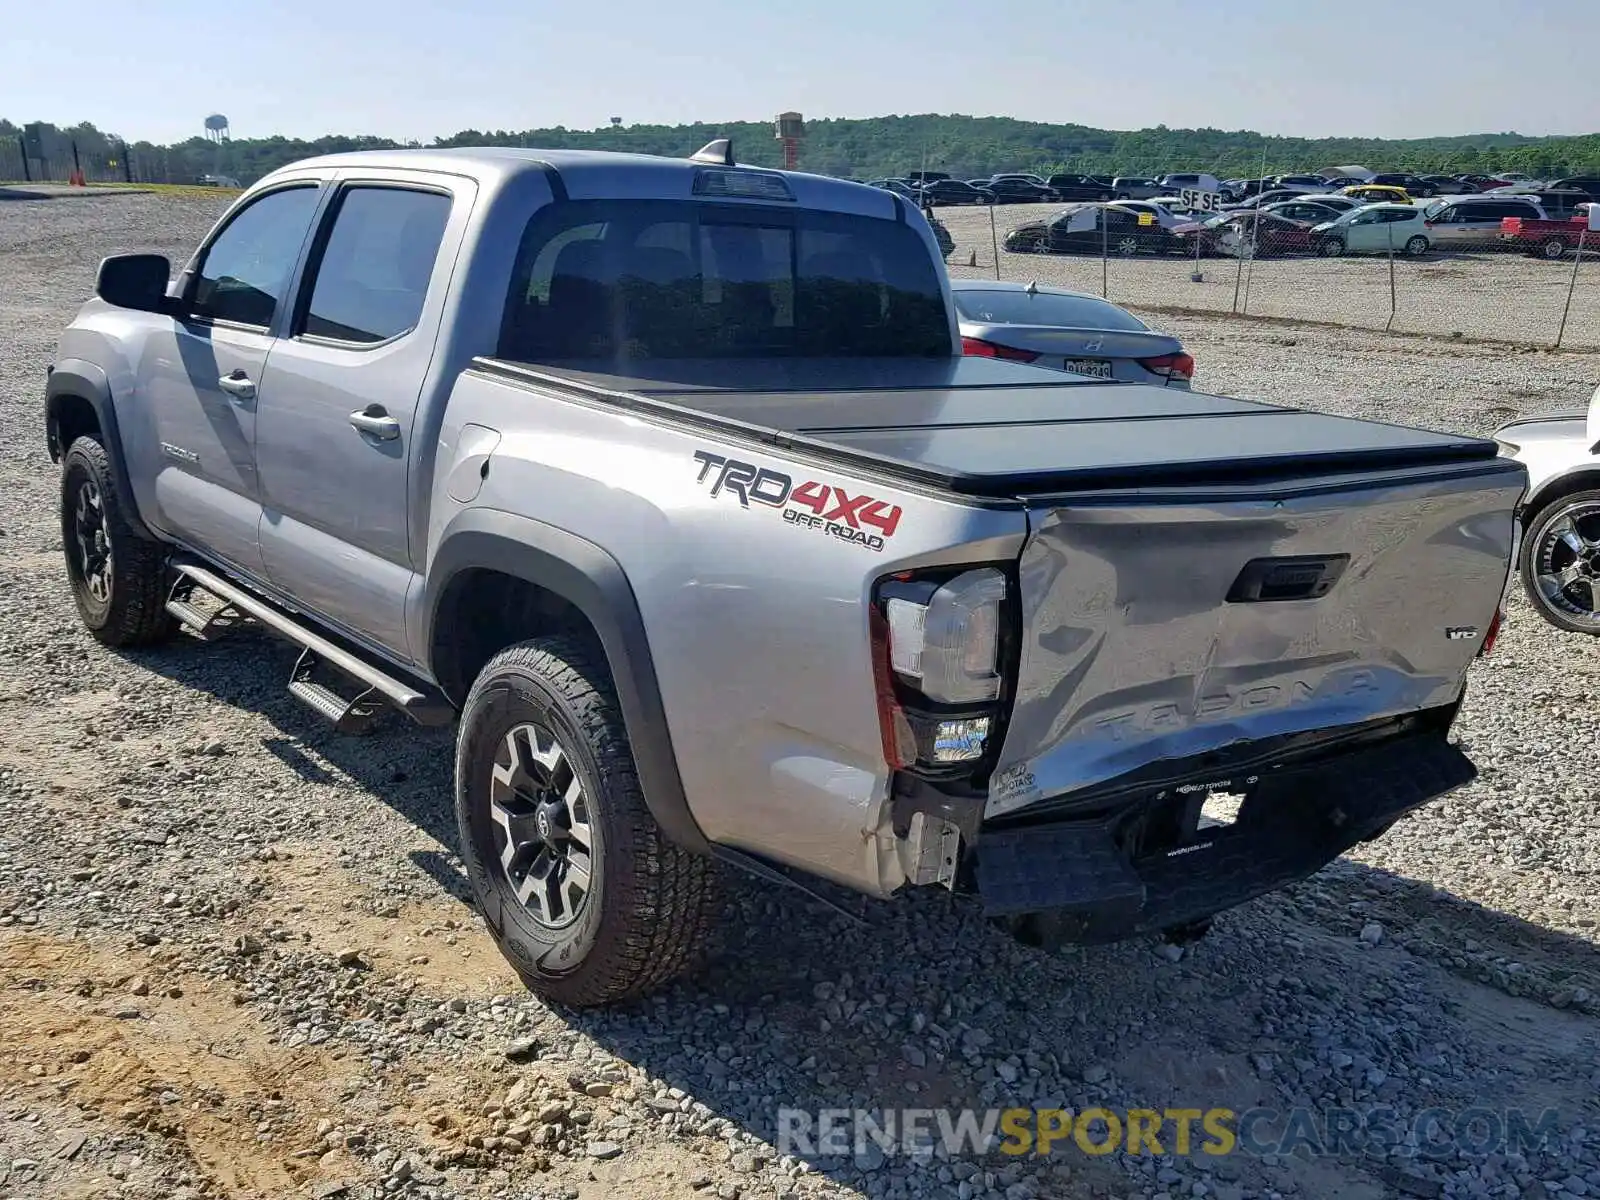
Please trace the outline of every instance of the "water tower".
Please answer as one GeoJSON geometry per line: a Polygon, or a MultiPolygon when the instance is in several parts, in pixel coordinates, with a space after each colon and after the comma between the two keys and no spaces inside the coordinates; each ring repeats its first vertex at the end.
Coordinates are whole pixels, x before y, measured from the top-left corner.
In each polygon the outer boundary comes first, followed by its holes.
{"type": "Polygon", "coordinates": [[[775,137],[783,144],[784,164],[785,169],[794,170],[797,166],[799,144],[804,135],[804,126],[802,116],[799,112],[785,112],[778,114],[776,121],[775,137]]]}
{"type": "Polygon", "coordinates": [[[230,135],[228,117],[219,113],[215,113],[206,117],[204,122],[205,136],[209,140],[218,143],[229,140],[230,135]]]}
{"type": "Polygon", "coordinates": [[[610,124],[613,128],[617,128],[621,126],[623,122],[622,116],[613,116],[609,118],[610,124]]]}

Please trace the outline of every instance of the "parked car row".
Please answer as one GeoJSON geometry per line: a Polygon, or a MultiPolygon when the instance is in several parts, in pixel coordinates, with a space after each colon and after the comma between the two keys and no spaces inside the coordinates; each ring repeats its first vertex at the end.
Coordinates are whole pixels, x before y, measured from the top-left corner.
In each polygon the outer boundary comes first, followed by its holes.
{"type": "Polygon", "coordinates": [[[1576,176],[1541,182],[1515,171],[1496,176],[1477,174],[1456,175],[1430,174],[1419,175],[1402,172],[1376,173],[1359,168],[1345,168],[1318,175],[1279,175],[1256,179],[1232,179],[1223,181],[1220,189],[1228,203],[1242,202],[1267,191],[1318,192],[1337,191],[1349,188],[1389,188],[1401,190],[1411,199],[1430,199],[1439,196],[1550,190],[1581,193],[1587,199],[1600,199],[1600,176],[1576,176]]]}
{"type": "Polygon", "coordinates": [[[1064,206],[1050,216],[1018,225],[1005,235],[1005,249],[1018,253],[1181,254],[1194,257],[1229,256],[1339,255],[1366,253],[1420,255],[1432,250],[1492,250],[1517,243],[1529,253],[1558,260],[1577,245],[1587,215],[1585,204],[1570,209],[1541,203],[1541,194],[1459,195],[1428,201],[1365,202],[1364,187],[1339,193],[1298,195],[1257,206],[1232,207],[1212,216],[1178,211],[1160,200],[1081,203],[1064,206]]]}
{"type": "Polygon", "coordinates": [[[938,171],[911,172],[906,178],[871,180],[873,186],[891,190],[924,207],[1026,203],[1145,201],[1175,198],[1185,190],[1219,194],[1225,210],[1256,209],[1307,196],[1345,195],[1361,203],[1407,203],[1438,198],[1484,195],[1499,198],[1534,196],[1552,217],[1572,212],[1578,204],[1600,199],[1600,176],[1575,176],[1544,182],[1513,171],[1495,176],[1476,174],[1456,175],[1371,172],[1359,167],[1344,167],[1317,174],[1283,174],[1253,179],[1220,180],[1205,172],[1177,172],[1154,177],[1059,173],[1046,176],[1023,172],[1002,172],[985,178],[959,179],[938,171]]]}

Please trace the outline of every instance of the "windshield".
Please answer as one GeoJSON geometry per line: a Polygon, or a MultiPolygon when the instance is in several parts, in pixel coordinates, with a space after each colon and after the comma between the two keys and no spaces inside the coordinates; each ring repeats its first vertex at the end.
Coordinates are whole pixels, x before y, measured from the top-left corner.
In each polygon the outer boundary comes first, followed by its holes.
{"type": "Polygon", "coordinates": [[[1126,331],[1143,331],[1149,328],[1130,314],[1108,302],[1088,296],[1006,289],[955,289],[954,298],[958,311],[965,320],[986,323],[1040,325],[1126,331]]]}
{"type": "Polygon", "coordinates": [[[577,201],[545,207],[529,223],[518,252],[502,326],[499,357],[520,361],[598,358],[620,360],[797,356],[943,357],[954,353],[942,288],[933,256],[912,225],[887,219],[785,207],[647,200],[639,201],[577,201]]]}
{"type": "Polygon", "coordinates": [[[1428,205],[1424,210],[1424,215],[1425,219],[1432,220],[1447,207],[1447,203],[1443,201],[1437,201],[1428,205]]]}

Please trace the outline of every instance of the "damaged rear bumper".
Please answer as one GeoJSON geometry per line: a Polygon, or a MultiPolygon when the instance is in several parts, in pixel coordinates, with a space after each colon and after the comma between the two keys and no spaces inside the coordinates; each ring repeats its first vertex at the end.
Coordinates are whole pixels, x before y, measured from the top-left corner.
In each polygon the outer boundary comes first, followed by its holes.
{"type": "Polygon", "coordinates": [[[1187,925],[1308,876],[1357,843],[1377,837],[1401,815],[1472,780],[1477,772],[1466,756],[1435,729],[1284,766],[1252,780],[1232,824],[1201,826],[1200,813],[1208,785],[1173,788],[1092,816],[986,829],[977,840],[974,883],[988,915],[1047,914],[1058,938],[1078,942],[1105,942],[1187,925]]]}

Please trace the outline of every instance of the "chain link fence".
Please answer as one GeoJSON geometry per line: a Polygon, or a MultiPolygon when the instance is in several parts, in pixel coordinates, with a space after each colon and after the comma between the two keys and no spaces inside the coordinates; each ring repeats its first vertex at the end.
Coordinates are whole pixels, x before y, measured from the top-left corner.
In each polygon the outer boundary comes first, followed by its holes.
{"type": "Polygon", "coordinates": [[[1001,206],[935,210],[956,243],[948,261],[954,274],[1037,282],[1099,295],[1129,307],[1153,312],[1216,313],[1433,336],[1600,350],[1600,233],[1589,233],[1581,209],[1545,214],[1526,201],[1436,198],[1350,211],[1330,225],[1286,218],[1243,211],[1221,214],[1206,224],[1181,222],[1163,229],[1161,216],[1138,204],[1001,206]]]}
{"type": "Polygon", "coordinates": [[[53,138],[44,146],[42,155],[26,153],[27,145],[22,137],[0,135],[0,181],[16,183],[70,183],[78,172],[86,184],[196,184],[199,180],[188,160],[164,147],[143,146],[138,149],[119,143],[81,144],[65,138],[53,138]]]}

